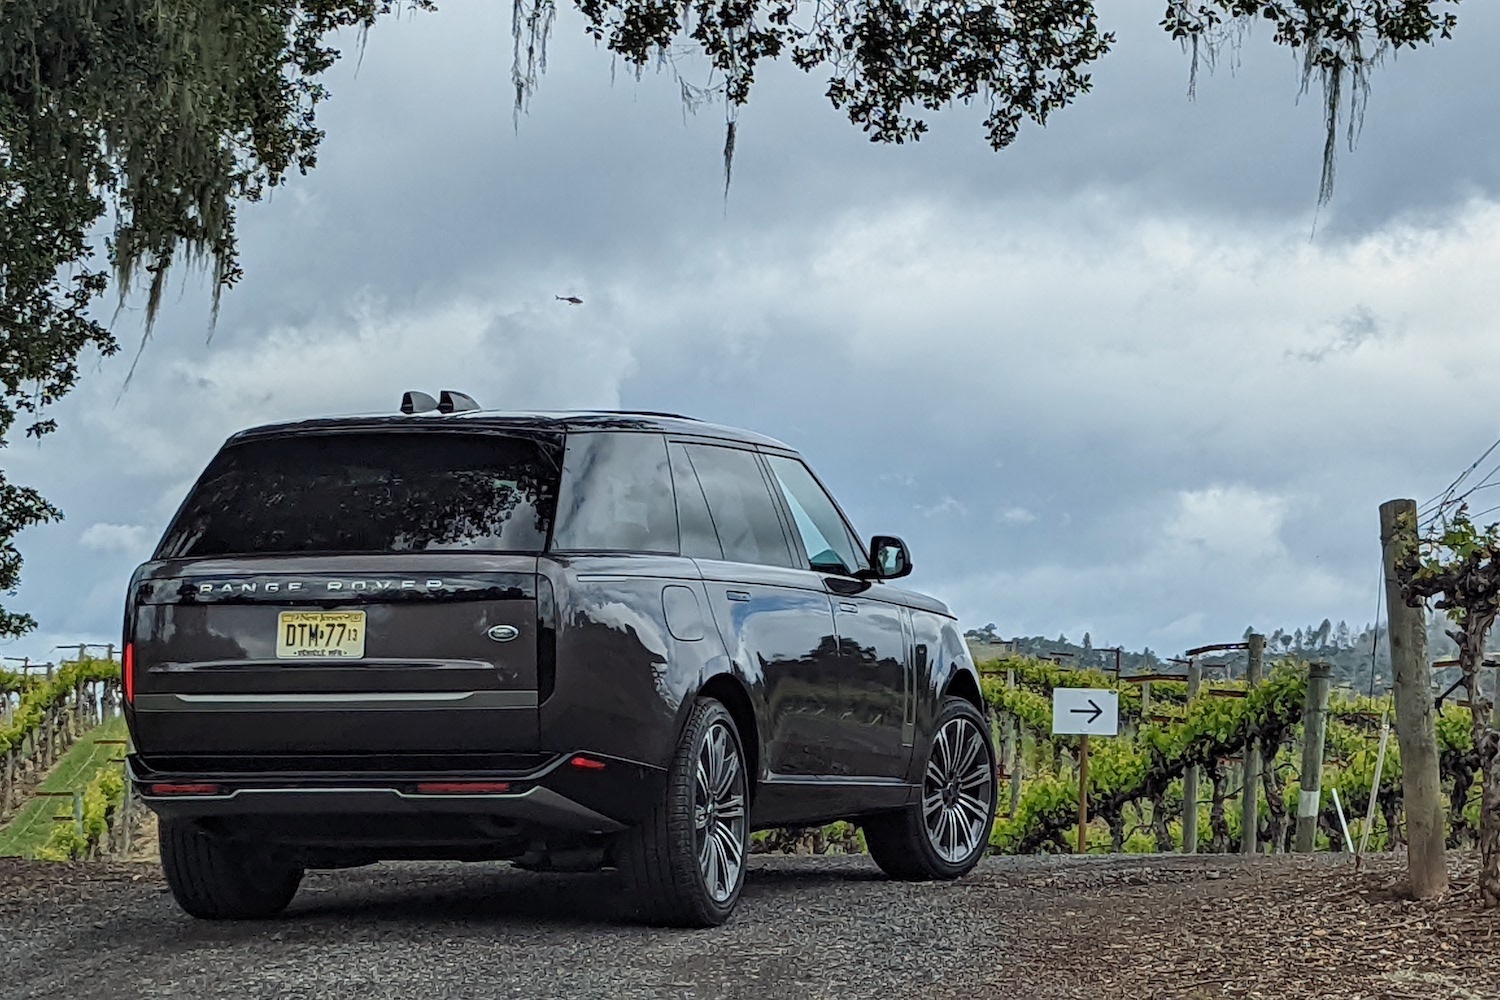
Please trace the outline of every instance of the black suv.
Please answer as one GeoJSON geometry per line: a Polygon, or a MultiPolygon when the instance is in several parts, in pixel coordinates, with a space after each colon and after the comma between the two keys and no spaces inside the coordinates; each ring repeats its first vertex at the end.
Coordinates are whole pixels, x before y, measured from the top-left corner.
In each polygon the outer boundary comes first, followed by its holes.
{"type": "Polygon", "coordinates": [[[134,787],[160,818],[162,868],[179,905],[197,918],[265,918],[286,908],[307,868],[339,868],[389,859],[507,860],[538,871],[618,869],[648,921],[703,926],[723,922],[739,896],[752,829],[856,820],[879,867],[898,879],[952,879],[970,870],[986,850],[996,795],[994,751],[976,669],[946,606],[888,582],[911,571],[903,542],[877,535],[867,547],[795,451],[766,437],[666,414],[607,412],[512,414],[481,411],[467,395],[407,393],[399,415],[311,420],[236,433],[215,456],[130,585],[124,625],[124,682],[134,787]]]}

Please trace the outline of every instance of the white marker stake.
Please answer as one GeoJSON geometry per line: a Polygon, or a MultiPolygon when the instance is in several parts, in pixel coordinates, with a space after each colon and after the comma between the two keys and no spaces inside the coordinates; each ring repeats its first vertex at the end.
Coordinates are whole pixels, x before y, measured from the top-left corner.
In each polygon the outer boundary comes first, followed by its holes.
{"type": "Polygon", "coordinates": [[[1384,760],[1390,734],[1390,724],[1388,712],[1383,711],[1381,736],[1368,805],[1365,824],[1356,860],[1360,859],[1367,849],[1373,827],[1377,805],[1378,792],[1382,777],[1384,760]]]}
{"type": "Polygon", "coordinates": [[[1337,788],[1330,789],[1340,822],[1348,852],[1354,855],[1354,846],[1351,838],[1338,792],[1337,788]]]}

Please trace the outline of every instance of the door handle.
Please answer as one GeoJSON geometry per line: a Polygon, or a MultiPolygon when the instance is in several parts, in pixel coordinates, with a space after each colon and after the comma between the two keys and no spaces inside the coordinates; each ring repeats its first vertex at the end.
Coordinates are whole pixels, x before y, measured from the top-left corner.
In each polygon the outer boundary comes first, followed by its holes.
{"type": "Polygon", "coordinates": [[[851,614],[857,614],[859,609],[857,605],[850,602],[840,602],[839,606],[839,610],[851,614]]]}
{"type": "Polygon", "coordinates": [[[732,601],[743,602],[748,602],[750,599],[750,594],[746,591],[730,590],[726,592],[727,598],[732,601]]]}

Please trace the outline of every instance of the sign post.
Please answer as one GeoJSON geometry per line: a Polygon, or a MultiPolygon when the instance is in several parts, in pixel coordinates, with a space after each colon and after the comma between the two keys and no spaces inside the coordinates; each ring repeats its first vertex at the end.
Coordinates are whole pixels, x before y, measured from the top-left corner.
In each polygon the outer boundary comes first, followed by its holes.
{"type": "Polygon", "coordinates": [[[1078,826],[1078,835],[1075,853],[1082,854],[1087,853],[1088,805],[1087,785],[1088,779],[1089,745],[1089,736],[1083,733],[1080,737],[1078,826]]]}
{"type": "Polygon", "coordinates": [[[1106,689],[1055,688],[1053,692],[1053,716],[1052,731],[1054,735],[1080,735],[1079,766],[1079,800],[1078,815],[1079,829],[1076,853],[1085,853],[1087,849],[1088,806],[1087,801],[1089,754],[1089,739],[1090,735],[1114,737],[1118,734],[1118,692],[1106,689]]]}

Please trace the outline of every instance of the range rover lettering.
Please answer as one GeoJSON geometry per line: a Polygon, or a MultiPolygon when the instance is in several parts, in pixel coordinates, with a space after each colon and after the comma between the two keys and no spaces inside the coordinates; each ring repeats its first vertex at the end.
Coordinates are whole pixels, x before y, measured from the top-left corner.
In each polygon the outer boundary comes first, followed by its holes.
{"type": "Polygon", "coordinates": [[[970,870],[986,849],[996,801],[995,759],[977,673],[953,617],[941,602],[898,587],[912,563],[900,539],[875,535],[867,545],[796,451],[768,437],[667,414],[618,412],[496,413],[448,392],[406,394],[400,415],[291,422],[235,433],[214,456],[129,586],[124,625],[129,780],[160,820],[162,868],[180,908],[201,919],[267,919],[290,904],[305,871],[402,859],[507,860],[530,870],[616,870],[642,919],[667,926],[714,926],[729,917],[741,892],[752,830],[850,820],[861,825],[875,863],[899,880],[953,879],[970,870]]]}

